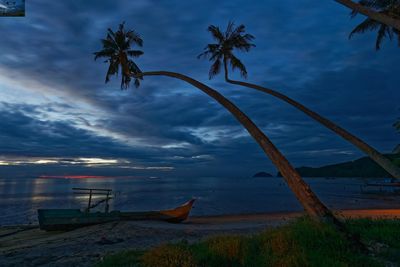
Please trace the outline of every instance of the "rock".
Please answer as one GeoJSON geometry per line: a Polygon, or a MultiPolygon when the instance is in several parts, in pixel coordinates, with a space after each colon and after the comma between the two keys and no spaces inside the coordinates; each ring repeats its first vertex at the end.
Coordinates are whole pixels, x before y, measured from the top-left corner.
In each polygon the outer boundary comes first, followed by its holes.
{"type": "Polygon", "coordinates": [[[103,245],[110,245],[122,242],[125,241],[121,238],[118,238],[114,240],[111,240],[105,237],[101,237],[101,239],[100,240],[96,242],[96,244],[103,245]]]}
{"type": "Polygon", "coordinates": [[[253,178],[256,177],[272,177],[274,176],[269,173],[265,172],[259,172],[255,174],[254,173],[253,178]]]}

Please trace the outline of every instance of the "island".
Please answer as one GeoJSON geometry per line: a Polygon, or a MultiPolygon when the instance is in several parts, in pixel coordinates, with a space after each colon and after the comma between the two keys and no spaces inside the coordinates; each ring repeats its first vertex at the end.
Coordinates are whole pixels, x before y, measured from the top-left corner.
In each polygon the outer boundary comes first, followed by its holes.
{"type": "Polygon", "coordinates": [[[265,172],[259,172],[257,173],[252,176],[253,178],[264,177],[273,177],[273,175],[269,173],[265,172]]]}
{"type": "MultiPolygon", "coordinates": [[[[376,163],[368,157],[363,157],[356,160],[335,164],[328,165],[319,167],[300,167],[295,169],[304,177],[343,177],[341,178],[348,177],[375,178],[386,178],[392,176],[388,173],[376,163]]],[[[400,152],[395,154],[386,154],[384,155],[398,166],[400,166],[400,152]]],[[[280,172],[276,176],[281,177],[280,172]]]]}

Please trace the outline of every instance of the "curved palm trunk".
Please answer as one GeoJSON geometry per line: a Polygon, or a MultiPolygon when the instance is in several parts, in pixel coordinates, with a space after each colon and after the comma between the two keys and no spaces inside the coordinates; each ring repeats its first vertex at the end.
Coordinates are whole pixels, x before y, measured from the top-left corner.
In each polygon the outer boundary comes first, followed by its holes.
{"type": "Polygon", "coordinates": [[[400,179],[400,169],[384,156],[375,149],[360,139],[339,126],[335,124],[329,120],[321,116],[317,113],[309,109],[303,105],[296,101],[276,91],[250,83],[240,81],[230,80],[228,77],[228,71],[226,62],[224,62],[225,74],[225,80],[229,83],[246,87],[258,90],[276,97],[290,104],[301,111],[320,123],[334,132],[357,147],[364,152],[373,160],[378,164],[396,179],[400,179]]]}
{"type": "Polygon", "coordinates": [[[374,20],[387,25],[395,28],[400,31],[400,19],[397,19],[387,15],[377,12],[350,0],[333,0],[339,3],[368,17],[374,20]]]}
{"type": "Polygon", "coordinates": [[[280,152],[264,133],[235,105],[219,93],[206,85],[187,76],[177,73],[165,71],[154,71],[150,72],[143,72],[141,76],[166,76],[182,80],[190,84],[199,89],[222,105],[242,124],[263,150],[282,174],[283,178],[289,187],[310,217],[317,221],[329,223],[342,233],[353,244],[354,248],[358,249],[363,252],[367,253],[366,247],[361,241],[359,237],[352,234],[347,230],[345,225],[335,217],[331,211],[322,203],[308,185],[302,178],[298,172],[280,152]]]}
{"type": "Polygon", "coordinates": [[[330,221],[336,224],[340,224],[327,207],[321,202],[295,169],[289,162],[280,152],[263,132],[237,107],[231,102],[219,93],[211,88],[189,77],[178,73],[163,71],[153,71],[151,72],[143,72],[142,76],[166,76],[182,80],[196,87],[218,102],[230,112],[246,129],[262,148],[265,153],[275,165],[281,173],[288,185],[307,213],[312,217],[320,221],[330,221]]]}

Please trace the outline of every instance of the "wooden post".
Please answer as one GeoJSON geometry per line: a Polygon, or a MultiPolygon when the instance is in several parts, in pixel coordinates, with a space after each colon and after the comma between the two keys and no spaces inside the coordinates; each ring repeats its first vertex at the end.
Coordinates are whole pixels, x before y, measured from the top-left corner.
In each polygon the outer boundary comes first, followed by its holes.
{"type": "Polygon", "coordinates": [[[90,189],[89,192],[89,198],[87,211],[89,212],[90,210],[91,205],[92,193],[92,189],[90,189]]]}
{"type": "Polygon", "coordinates": [[[107,191],[106,201],[105,206],[105,213],[108,213],[109,209],[109,203],[108,205],[109,195],[110,191],[107,191]]]}

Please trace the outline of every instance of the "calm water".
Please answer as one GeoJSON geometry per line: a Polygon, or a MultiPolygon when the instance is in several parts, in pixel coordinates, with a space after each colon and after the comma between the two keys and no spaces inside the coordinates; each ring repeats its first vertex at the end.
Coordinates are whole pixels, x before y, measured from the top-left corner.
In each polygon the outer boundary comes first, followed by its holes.
{"type": "MultiPolygon", "coordinates": [[[[117,192],[116,199],[111,202],[111,209],[126,210],[146,210],[170,208],[183,203],[193,197],[198,198],[191,215],[208,215],[290,211],[302,210],[300,206],[281,178],[225,178],[206,177],[202,178],[124,178],[112,179],[108,178],[84,179],[51,179],[47,178],[7,179],[0,179],[0,225],[37,223],[37,208],[71,208],[84,207],[87,200],[83,197],[72,193],[72,187],[103,188],[109,188],[117,192]]],[[[375,194],[366,194],[361,192],[360,185],[364,184],[365,180],[355,178],[351,179],[337,178],[338,179],[308,178],[307,181],[325,204],[332,208],[400,208],[400,196],[391,194],[383,196],[375,194]]]]}

